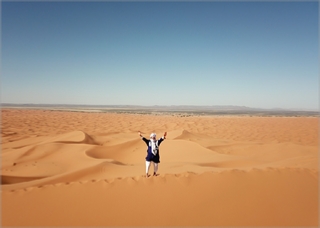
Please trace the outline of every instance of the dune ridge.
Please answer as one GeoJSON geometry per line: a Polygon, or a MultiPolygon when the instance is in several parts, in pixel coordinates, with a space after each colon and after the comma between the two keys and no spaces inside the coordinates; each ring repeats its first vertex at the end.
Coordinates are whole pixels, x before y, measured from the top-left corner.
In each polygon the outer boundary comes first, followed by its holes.
{"type": "Polygon", "coordinates": [[[7,191],[3,193],[3,206],[13,206],[20,215],[20,220],[14,220],[5,210],[3,213],[4,225],[53,226],[103,226],[107,225],[136,226],[148,226],[154,222],[151,218],[146,218],[144,210],[138,211],[137,207],[148,207],[151,202],[145,197],[152,197],[153,192],[161,192],[154,212],[161,218],[156,225],[165,226],[248,226],[259,226],[263,224],[267,226],[315,226],[317,222],[318,209],[317,198],[318,189],[314,174],[308,170],[283,168],[262,170],[254,169],[249,171],[233,170],[218,172],[168,174],[147,179],[142,177],[131,177],[108,179],[96,179],[89,181],[67,182],[7,191]],[[82,210],[76,209],[76,212],[62,213],[55,209],[71,203],[81,206],[82,210]],[[32,202],[36,197],[41,201],[45,202],[47,213],[42,213],[43,207],[39,205],[32,206],[32,202]],[[64,194],[63,202],[53,200],[59,199],[57,192],[64,194]],[[119,219],[123,213],[128,214],[126,221],[119,219]],[[95,192],[100,197],[94,197],[86,192],[95,192]],[[93,221],[84,218],[89,216],[94,217],[93,221]],[[35,217],[43,217],[39,220],[31,220],[35,217]],[[72,217],[73,213],[77,216],[76,220],[72,217]],[[125,203],[119,204],[120,199],[125,203]],[[304,188],[299,188],[302,183],[304,188]],[[115,193],[119,197],[114,197],[115,193]],[[94,211],[94,216],[90,214],[94,211]],[[125,190],[129,187],[130,191],[125,190]],[[170,201],[170,204],[164,203],[170,201]]]}
{"type": "Polygon", "coordinates": [[[2,226],[180,226],[317,226],[319,221],[318,173],[319,127],[318,118],[254,117],[187,117],[105,113],[56,112],[56,111],[7,109],[2,111],[1,189],[2,199],[2,226]],[[160,157],[159,176],[144,178],[145,167],[146,145],[138,136],[138,130],[147,138],[151,132],[156,132],[159,139],[166,130],[169,135],[160,147],[160,157]],[[159,218],[155,221],[153,216],[146,216],[146,207],[149,214],[153,213],[159,218]]]}

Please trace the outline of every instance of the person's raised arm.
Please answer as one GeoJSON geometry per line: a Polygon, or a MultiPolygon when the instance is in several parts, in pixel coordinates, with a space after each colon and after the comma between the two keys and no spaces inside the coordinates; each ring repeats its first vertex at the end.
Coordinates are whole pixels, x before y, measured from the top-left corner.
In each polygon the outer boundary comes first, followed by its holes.
{"type": "Polygon", "coordinates": [[[139,130],[139,133],[138,133],[142,140],[148,145],[149,141],[149,140],[144,137],[143,136],[139,130]]]}
{"type": "Polygon", "coordinates": [[[167,132],[164,132],[163,138],[166,139],[167,132]]]}

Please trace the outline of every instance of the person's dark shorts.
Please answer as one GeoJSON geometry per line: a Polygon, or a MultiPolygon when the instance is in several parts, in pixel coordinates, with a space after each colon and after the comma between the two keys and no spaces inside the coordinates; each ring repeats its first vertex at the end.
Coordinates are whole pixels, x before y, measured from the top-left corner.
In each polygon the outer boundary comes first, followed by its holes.
{"type": "Polygon", "coordinates": [[[146,156],[146,161],[150,161],[149,162],[153,161],[155,163],[160,163],[160,157],[158,152],[156,155],[155,155],[151,153],[148,153],[147,158],[146,156]]]}

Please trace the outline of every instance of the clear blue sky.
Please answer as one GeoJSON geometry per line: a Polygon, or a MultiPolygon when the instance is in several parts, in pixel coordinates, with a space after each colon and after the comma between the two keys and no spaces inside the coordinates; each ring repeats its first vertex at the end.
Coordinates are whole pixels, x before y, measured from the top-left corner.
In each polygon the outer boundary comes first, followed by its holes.
{"type": "Polygon", "coordinates": [[[238,2],[108,2],[2,2],[2,46],[1,99],[3,103],[74,104],[109,105],[236,105],[263,108],[286,108],[319,109],[319,83],[318,2],[256,2],[252,1],[238,2]]]}

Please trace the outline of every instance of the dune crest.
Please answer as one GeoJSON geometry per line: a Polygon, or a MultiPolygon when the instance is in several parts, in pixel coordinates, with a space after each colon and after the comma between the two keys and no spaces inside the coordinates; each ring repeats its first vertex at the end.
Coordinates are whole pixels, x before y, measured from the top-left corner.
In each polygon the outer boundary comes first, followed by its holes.
{"type": "Polygon", "coordinates": [[[94,179],[90,181],[66,182],[59,184],[52,184],[4,192],[3,207],[12,206],[20,216],[20,220],[14,220],[8,211],[3,212],[4,225],[27,226],[112,226],[148,226],[153,220],[145,217],[145,213],[141,213],[136,207],[142,208],[149,205],[149,201],[144,199],[152,192],[160,193],[161,200],[157,202],[157,215],[163,219],[157,221],[157,225],[162,226],[256,226],[262,225],[267,226],[313,226],[317,225],[318,206],[317,202],[318,196],[318,189],[315,177],[308,170],[290,169],[285,168],[262,170],[255,169],[248,171],[230,170],[217,173],[207,172],[201,174],[183,173],[174,175],[170,174],[146,179],[142,177],[106,179],[94,179]],[[75,221],[72,217],[73,212],[59,211],[55,209],[78,201],[83,206],[78,210],[79,216],[75,221]],[[45,202],[47,213],[43,214],[41,206],[30,204],[36,199],[45,202]],[[65,196],[64,201],[56,201],[54,196],[56,191],[65,196]],[[94,222],[88,219],[93,209],[96,213],[94,222]],[[118,214],[128,213],[125,220],[118,220],[118,214]],[[86,193],[94,193],[99,196],[90,195],[82,195],[86,193]],[[125,208],[119,201],[127,202],[125,208]],[[299,188],[302,183],[304,188],[299,188]]]}

